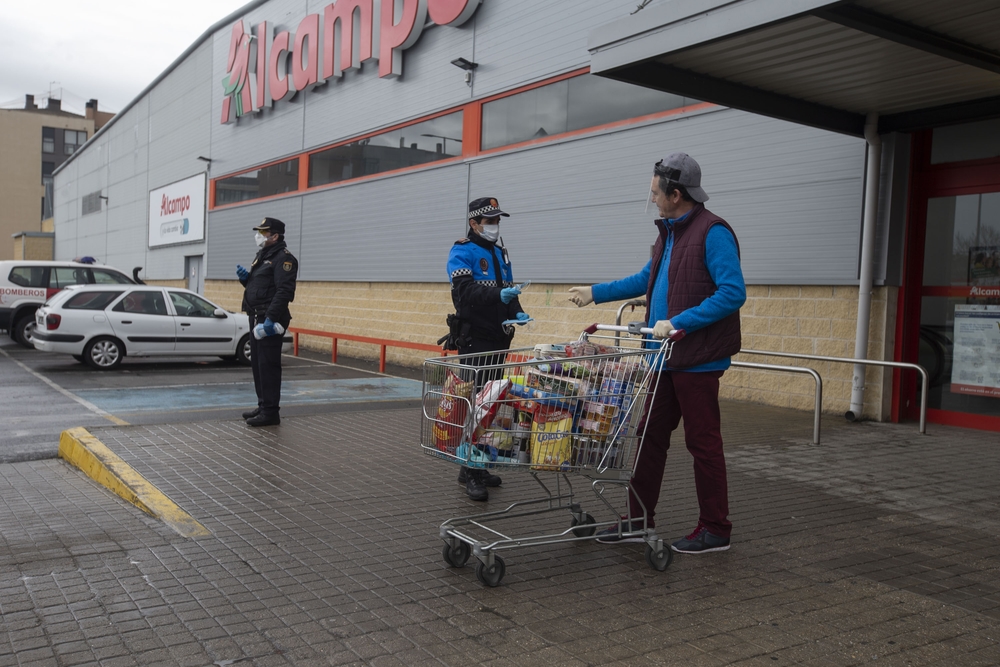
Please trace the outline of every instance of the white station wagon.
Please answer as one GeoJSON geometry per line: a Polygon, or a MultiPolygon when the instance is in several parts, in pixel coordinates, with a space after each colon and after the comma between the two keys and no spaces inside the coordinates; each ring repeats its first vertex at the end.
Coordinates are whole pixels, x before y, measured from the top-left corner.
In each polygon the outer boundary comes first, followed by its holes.
{"type": "MultiPolygon", "coordinates": [[[[246,364],[250,364],[250,329],[247,315],[227,311],[194,292],[179,288],[167,288],[145,285],[75,285],[67,288],[49,299],[36,313],[33,343],[38,350],[68,354],[96,369],[109,370],[119,366],[125,356],[142,357],[167,356],[216,356],[246,364]]],[[[290,338],[285,338],[285,350],[289,348],[290,338]]]]}

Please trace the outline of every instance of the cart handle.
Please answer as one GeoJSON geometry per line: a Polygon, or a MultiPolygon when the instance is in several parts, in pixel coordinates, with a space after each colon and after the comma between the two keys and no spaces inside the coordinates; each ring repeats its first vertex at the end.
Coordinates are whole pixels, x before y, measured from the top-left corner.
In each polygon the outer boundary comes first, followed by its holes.
{"type": "MultiPolygon", "coordinates": [[[[653,335],[653,329],[648,327],[633,326],[640,323],[634,323],[628,326],[616,325],[610,325],[595,323],[585,329],[584,332],[588,334],[593,334],[597,331],[608,331],[622,333],[628,333],[648,335],[653,335]]],[[[675,342],[681,340],[686,334],[685,330],[681,330],[673,329],[670,333],[667,339],[675,342]]]]}

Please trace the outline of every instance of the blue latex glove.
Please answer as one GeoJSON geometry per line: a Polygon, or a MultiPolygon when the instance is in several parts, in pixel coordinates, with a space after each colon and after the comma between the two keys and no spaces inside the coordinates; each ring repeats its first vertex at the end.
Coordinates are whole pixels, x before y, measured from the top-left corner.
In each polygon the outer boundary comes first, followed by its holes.
{"type": "Polygon", "coordinates": [[[500,296],[501,300],[504,304],[508,304],[515,298],[520,295],[521,292],[519,287],[509,287],[501,290],[500,296]]]}
{"type": "Polygon", "coordinates": [[[265,337],[283,334],[285,330],[283,326],[279,323],[275,323],[267,317],[264,322],[254,327],[254,336],[259,340],[265,337]]]}
{"type": "Polygon", "coordinates": [[[529,315],[526,313],[522,312],[518,312],[516,315],[516,319],[520,321],[523,321],[531,319],[529,315]]]}
{"type": "Polygon", "coordinates": [[[247,279],[249,275],[249,271],[241,265],[237,265],[236,270],[238,278],[242,281],[247,279]]]}

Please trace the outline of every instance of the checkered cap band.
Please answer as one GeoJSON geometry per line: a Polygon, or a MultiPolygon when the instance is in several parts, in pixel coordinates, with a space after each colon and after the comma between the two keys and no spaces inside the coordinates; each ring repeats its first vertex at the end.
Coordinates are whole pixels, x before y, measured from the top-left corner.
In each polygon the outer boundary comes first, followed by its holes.
{"type": "Polygon", "coordinates": [[[469,218],[474,218],[486,215],[491,212],[497,212],[504,213],[496,206],[491,204],[469,212],[469,218]]]}

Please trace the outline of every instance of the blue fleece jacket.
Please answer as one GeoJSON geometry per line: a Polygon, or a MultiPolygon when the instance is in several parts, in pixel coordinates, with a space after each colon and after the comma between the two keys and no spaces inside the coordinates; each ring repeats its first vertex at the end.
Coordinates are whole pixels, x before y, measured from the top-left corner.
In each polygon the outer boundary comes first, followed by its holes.
{"type": "MultiPolygon", "coordinates": [[[[685,219],[686,215],[679,218],[664,220],[667,231],[661,263],[653,289],[649,312],[650,327],[657,321],[669,319],[674,328],[692,332],[716,322],[737,311],[746,302],[746,288],[740,265],[739,255],[735,239],[726,227],[717,224],[710,228],[706,238],[706,267],[717,288],[716,292],[699,305],[669,317],[667,306],[667,297],[669,281],[669,264],[674,241],[673,224],[685,219]]],[[[651,269],[651,259],[640,272],[616,281],[594,285],[591,292],[596,304],[640,297],[646,295],[651,269]]],[[[691,372],[701,372],[725,370],[731,366],[731,359],[728,357],[684,370],[691,372]]]]}

